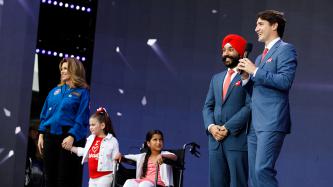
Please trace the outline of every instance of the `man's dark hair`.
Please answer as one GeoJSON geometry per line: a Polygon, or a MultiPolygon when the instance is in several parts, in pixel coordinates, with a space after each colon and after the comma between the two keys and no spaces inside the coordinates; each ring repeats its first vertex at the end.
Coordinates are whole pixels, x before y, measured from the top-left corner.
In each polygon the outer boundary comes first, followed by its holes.
{"type": "Polygon", "coordinates": [[[285,17],[284,19],[284,14],[285,13],[274,10],[266,10],[259,12],[257,15],[257,21],[260,17],[260,19],[268,21],[271,25],[275,23],[279,24],[278,25],[277,30],[278,35],[282,38],[283,37],[286,21],[285,17]]]}

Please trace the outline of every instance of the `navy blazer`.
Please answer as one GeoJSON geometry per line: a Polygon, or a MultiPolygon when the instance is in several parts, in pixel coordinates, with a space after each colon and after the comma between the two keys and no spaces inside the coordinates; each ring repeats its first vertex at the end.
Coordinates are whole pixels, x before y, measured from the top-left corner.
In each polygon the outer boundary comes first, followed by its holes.
{"type": "Polygon", "coordinates": [[[261,55],[258,56],[255,63],[258,68],[256,75],[251,77],[249,81],[245,86],[251,95],[252,113],[252,122],[253,126],[256,131],[277,131],[285,133],[290,133],[291,125],[289,103],[289,91],[292,85],[295,75],[297,64],[297,57],[295,48],[290,44],[280,40],[273,45],[261,63],[261,55]]]}
{"type": "Polygon", "coordinates": [[[220,143],[223,143],[225,148],[232,150],[247,150],[247,142],[246,133],[247,123],[249,119],[250,115],[250,98],[245,90],[242,86],[240,75],[237,74],[231,82],[226,95],[226,99],[222,102],[222,96],[223,82],[226,75],[227,71],[224,71],[213,76],[210,85],[206,99],[203,109],[203,117],[206,131],[209,137],[209,149],[212,150],[217,149],[220,143]],[[207,130],[207,129],[210,124],[223,125],[229,130],[230,135],[219,143],[213,137],[207,130]]]}

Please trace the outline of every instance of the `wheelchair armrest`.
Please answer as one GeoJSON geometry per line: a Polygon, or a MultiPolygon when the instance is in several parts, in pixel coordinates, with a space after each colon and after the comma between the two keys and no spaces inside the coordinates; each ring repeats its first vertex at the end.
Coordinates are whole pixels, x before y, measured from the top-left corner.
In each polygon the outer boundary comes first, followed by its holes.
{"type": "Polygon", "coordinates": [[[125,163],[133,166],[136,166],[136,161],[126,158],[123,156],[122,155],[121,162],[121,163],[125,163]]]}
{"type": "Polygon", "coordinates": [[[181,163],[178,159],[176,160],[169,159],[167,158],[163,158],[163,163],[164,163],[171,166],[175,168],[182,169],[184,169],[183,165],[181,163]]]}

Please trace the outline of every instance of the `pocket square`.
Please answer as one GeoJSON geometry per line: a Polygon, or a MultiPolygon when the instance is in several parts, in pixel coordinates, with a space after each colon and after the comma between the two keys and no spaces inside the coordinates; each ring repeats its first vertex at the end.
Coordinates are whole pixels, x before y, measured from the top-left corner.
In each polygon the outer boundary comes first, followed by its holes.
{"type": "Polygon", "coordinates": [[[270,58],[265,62],[268,63],[272,61],[272,58],[270,58]]]}

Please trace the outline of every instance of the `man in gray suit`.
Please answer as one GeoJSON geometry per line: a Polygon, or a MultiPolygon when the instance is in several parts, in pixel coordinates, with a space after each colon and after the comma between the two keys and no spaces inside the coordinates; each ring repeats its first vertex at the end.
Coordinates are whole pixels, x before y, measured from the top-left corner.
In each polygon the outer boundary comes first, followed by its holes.
{"type": "Polygon", "coordinates": [[[209,154],[210,187],[247,187],[248,175],[247,142],[246,129],[250,114],[250,100],[245,89],[241,84],[241,77],[237,72],[237,68],[238,60],[243,57],[247,41],[242,36],[231,34],[224,38],[222,45],[222,58],[227,70],[221,72],[213,76],[210,85],[203,109],[203,117],[206,131],[208,136],[209,154]]]}

